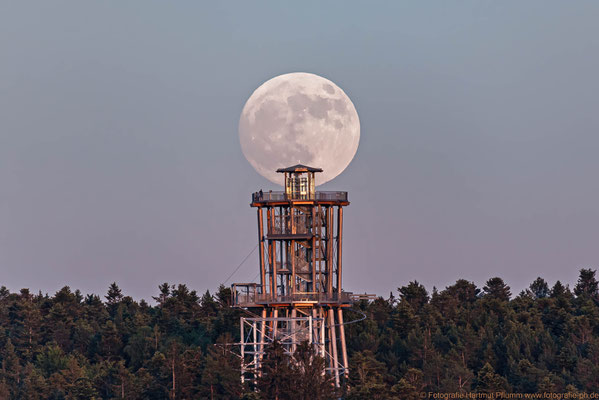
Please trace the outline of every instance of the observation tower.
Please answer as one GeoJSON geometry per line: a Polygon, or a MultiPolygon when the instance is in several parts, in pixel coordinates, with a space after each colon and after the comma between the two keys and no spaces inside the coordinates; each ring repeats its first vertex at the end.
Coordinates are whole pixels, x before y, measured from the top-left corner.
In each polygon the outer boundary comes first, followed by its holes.
{"type": "Polygon", "coordinates": [[[343,308],[350,307],[353,302],[353,294],[342,290],[342,253],[343,207],[349,205],[347,192],[331,192],[315,191],[316,175],[323,170],[299,164],[291,167],[278,169],[278,173],[284,174],[284,191],[257,192],[252,194],[251,206],[257,209],[260,283],[236,283],[232,285],[232,306],[248,309],[257,316],[250,318],[242,317],[240,323],[241,343],[241,379],[255,382],[259,375],[265,345],[276,340],[280,342],[288,354],[293,355],[297,345],[307,340],[326,361],[326,371],[334,376],[335,384],[339,387],[341,378],[348,375],[348,361],[343,318],[343,308]]]}

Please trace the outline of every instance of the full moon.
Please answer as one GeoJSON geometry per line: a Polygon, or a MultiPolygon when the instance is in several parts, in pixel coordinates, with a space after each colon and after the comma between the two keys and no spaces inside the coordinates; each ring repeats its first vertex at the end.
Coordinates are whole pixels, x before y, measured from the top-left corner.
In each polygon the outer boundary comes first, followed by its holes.
{"type": "Polygon", "coordinates": [[[359,117],[353,104],[347,95],[334,83],[320,76],[308,73],[288,73],[268,80],[255,90],[246,103],[241,114],[239,124],[239,135],[242,150],[246,158],[259,174],[279,185],[283,185],[283,175],[276,173],[277,169],[300,164],[324,169],[317,177],[317,184],[322,184],[335,178],[348,166],[357,151],[360,135],[359,117]]]}

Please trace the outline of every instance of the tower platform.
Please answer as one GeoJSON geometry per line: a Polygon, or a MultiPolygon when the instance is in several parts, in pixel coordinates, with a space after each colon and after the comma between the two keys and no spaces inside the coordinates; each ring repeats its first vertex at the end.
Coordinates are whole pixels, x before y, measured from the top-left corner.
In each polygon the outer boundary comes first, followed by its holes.
{"type": "Polygon", "coordinates": [[[351,292],[331,293],[297,293],[286,295],[280,295],[274,296],[269,293],[259,293],[259,285],[254,283],[237,283],[232,285],[232,307],[247,308],[272,307],[278,306],[281,307],[306,306],[310,307],[315,306],[323,306],[350,307],[357,297],[351,292]]]}

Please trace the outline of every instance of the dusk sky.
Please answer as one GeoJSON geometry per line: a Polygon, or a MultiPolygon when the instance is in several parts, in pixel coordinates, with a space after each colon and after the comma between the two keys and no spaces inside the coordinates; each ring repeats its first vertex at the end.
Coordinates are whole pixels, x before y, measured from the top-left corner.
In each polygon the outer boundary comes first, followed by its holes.
{"type": "MultiPolygon", "coordinates": [[[[413,280],[442,289],[463,277],[482,287],[489,277],[501,276],[516,294],[540,275],[552,286],[558,279],[573,286],[582,267],[599,267],[599,2],[589,1],[284,2],[109,1],[4,1],[0,6],[0,284],[15,292],[24,287],[52,294],[66,284],[85,293],[105,294],[110,283],[116,281],[128,296],[150,299],[162,282],[183,283],[200,292],[216,289],[257,244],[256,211],[249,206],[251,192],[278,188],[254,171],[241,152],[237,127],[244,103],[259,85],[278,74],[301,71],[318,74],[338,84],[352,100],[361,120],[361,137],[357,154],[345,172],[319,189],[348,191],[351,205],[345,209],[344,284],[347,291],[384,295],[413,280]]],[[[227,283],[252,281],[258,273],[258,255],[256,251],[227,283]]]]}

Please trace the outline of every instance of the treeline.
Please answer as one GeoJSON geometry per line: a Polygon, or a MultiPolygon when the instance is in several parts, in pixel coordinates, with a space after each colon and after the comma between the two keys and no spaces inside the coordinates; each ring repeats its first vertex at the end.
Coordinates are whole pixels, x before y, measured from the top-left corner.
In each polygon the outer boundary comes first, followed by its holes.
{"type": "Polygon", "coordinates": [[[239,378],[239,359],[230,343],[239,341],[239,318],[244,311],[230,308],[230,290],[221,286],[214,294],[207,292],[201,296],[184,285],[161,284],[153,305],[124,296],[117,284],[112,284],[104,297],[83,294],[65,287],[52,296],[31,293],[26,289],[11,294],[5,287],[0,288],[0,399],[309,399],[332,399],[341,396],[347,399],[418,399],[421,392],[519,392],[523,393],[599,391],[599,292],[594,270],[583,269],[573,290],[557,281],[551,288],[541,277],[515,297],[501,278],[492,278],[481,288],[463,279],[441,291],[433,289],[431,294],[417,281],[399,288],[395,296],[357,303],[346,312],[345,321],[359,319],[363,313],[367,319],[345,326],[351,373],[340,393],[332,389],[330,378],[321,375],[324,364],[307,346],[301,346],[292,364],[278,345],[270,347],[264,361],[264,373],[256,388],[242,385],[239,378]]]}

